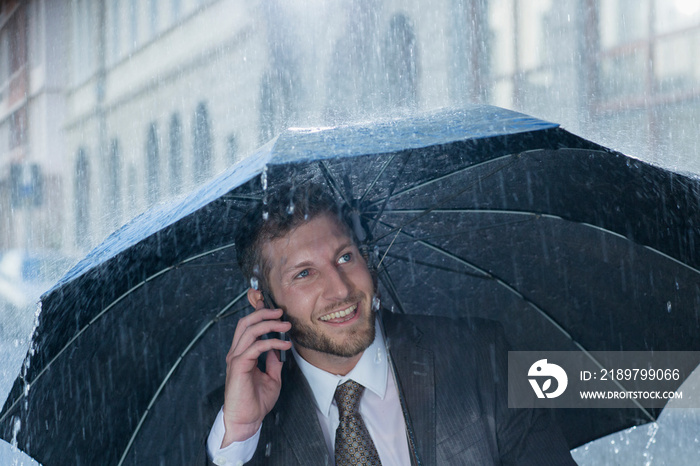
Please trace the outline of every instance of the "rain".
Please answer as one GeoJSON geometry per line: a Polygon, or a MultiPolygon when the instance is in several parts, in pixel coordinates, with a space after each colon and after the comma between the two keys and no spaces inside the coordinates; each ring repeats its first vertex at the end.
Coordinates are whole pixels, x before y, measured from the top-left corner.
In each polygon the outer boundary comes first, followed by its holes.
{"type": "MultiPolygon", "coordinates": [[[[351,138],[358,147],[337,147],[344,155],[372,144],[362,138],[403,119],[481,105],[495,106],[553,123],[583,139],[628,156],[623,164],[639,177],[610,191],[618,197],[585,221],[591,224],[626,209],[621,198],[637,184],[652,183],[646,198],[624,200],[628,205],[653,206],[652,193],[677,204],[653,213],[658,225],[675,225],[700,207],[700,193],[679,191],[685,180],[700,180],[697,128],[700,117],[700,66],[695,58],[700,27],[700,4],[695,0],[257,0],[31,0],[0,2],[0,392],[4,403],[17,378],[30,374],[37,343],[31,338],[42,316],[41,295],[67,279],[79,277],[93,264],[112,258],[123,245],[146,247],[134,233],[132,218],[149,234],[151,268],[113,264],[103,272],[123,274],[107,292],[120,292],[116,305],[153,309],[137,323],[122,323],[105,308],[103,320],[87,312],[102,289],[87,288],[91,296],[71,304],[71,321],[56,322],[57,332],[79,339],[86,324],[117,336],[117,353],[137,361],[157,360],[167,349],[156,347],[140,329],[167,315],[173,296],[182,290],[184,303],[207,306],[212,318],[191,331],[193,346],[176,350],[174,366],[203,381],[222,370],[223,361],[207,360],[195,369],[184,362],[186,351],[198,352],[195,342],[210,330],[224,341],[231,336],[215,325],[245,308],[241,281],[233,278],[237,268],[224,242],[203,254],[198,244],[230,228],[225,216],[203,215],[191,221],[192,256],[174,265],[168,262],[181,233],[156,235],[160,226],[181,221],[190,208],[207,210],[206,202],[227,199],[234,213],[245,204],[248,191],[227,196],[219,180],[243,179],[260,189],[266,220],[268,193],[278,184],[298,178],[333,180],[353,198],[391,216],[401,203],[383,204],[371,196],[385,189],[420,200],[431,195],[430,187],[408,184],[417,173],[404,173],[390,165],[403,156],[380,158],[363,173],[353,172],[353,162],[326,163],[322,177],[298,167],[283,173],[263,157],[281,140],[285,152],[312,159],[334,133],[358,127],[351,138]],[[219,287],[183,272],[205,269],[230,277],[219,287]],[[161,272],[172,276],[173,289],[158,289],[161,272]],[[193,286],[222,298],[203,299],[188,292],[193,286]],[[381,183],[392,173],[398,181],[394,186],[381,183]],[[660,178],[649,166],[671,174],[660,178]],[[299,134],[298,143],[282,134],[299,134]],[[138,292],[151,288],[147,300],[138,292]]],[[[477,220],[453,220],[461,228],[472,228],[469,239],[529,249],[505,234],[518,231],[519,225],[537,219],[540,227],[531,235],[532,255],[542,258],[539,280],[523,280],[525,263],[513,256],[500,264],[513,275],[501,276],[467,262],[456,263],[426,242],[439,215],[466,199],[487,203],[499,197],[523,210],[536,204],[555,211],[563,195],[530,173],[518,178],[518,163],[529,164],[525,157],[478,168],[479,178],[466,183],[446,175],[438,182],[456,193],[435,209],[397,227],[376,220],[371,226],[382,236],[369,249],[379,266],[388,270],[405,260],[410,271],[401,278],[417,290],[449,270],[466,279],[475,299],[444,297],[452,305],[479,313],[475,303],[494,288],[507,289],[498,305],[541,310],[535,299],[570,301],[590,313],[572,318],[574,327],[598,318],[611,282],[638,301],[656,300],[664,317],[675,323],[688,302],[694,302],[693,320],[679,326],[699,330],[700,294],[695,269],[652,268],[653,250],[620,241],[639,232],[633,218],[612,235],[597,230],[585,234],[597,251],[572,255],[569,263],[557,260],[561,248],[554,214],[509,217],[507,226],[486,213],[477,220]],[[577,272],[592,256],[605,265],[605,276],[592,282],[602,294],[582,303],[577,272]],[[553,296],[538,296],[534,286],[551,274],[561,278],[562,290],[553,296]],[[646,296],[645,282],[665,291],[663,296],[646,296]],[[443,268],[427,273],[426,262],[443,268]]],[[[665,408],[655,421],[629,427],[576,447],[572,455],[579,464],[693,464],[700,453],[700,421],[698,410],[665,408]]],[[[95,407],[104,405],[105,387],[117,387],[121,373],[112,371],[80,388],[68,373],[57,390],[56,414],[78,394],[95,407]]],[[[0,464],[39,464],[17,448],[25,425],[15,417],[8,437],[0,445],[0,464]]],[[[129,421],[145,430],[150,426],[139,404],[127,406],[129,421]]],[[[612,318],[600,327],[601,340],[619,341],[612,318]]],[[[405,133],[406,148],[426,137],[427,125],[405,133]]],[[[145,364],[147,377],[171,376],[170,367],[145,364]]],[[[85,364],[97,367],[105,351],[95,339],[95,357],[85,364]]],[[[692,236],[677,249],[693,257],[696,245],[692,236]]],[[[189,452],[191,439],[174,439],[174,449],[189,452]]],[[[493,250],[487,250],[459,257],[490,260],[493,250]]],[[[435,153],[435,172],[453,162],[435,153]]],[[[395,297],[387,305],[394,310],[412,306],[395,297]]],[[[698,390],[698,370],[683,385],[698,390]]],[[[162,397],[173,396],[166,386],[152,387],[162,397]]],[[[592,193],[608,189],[591,181],[592,193]]],[[[291,201],[285,210],[291,216],[298,207],[291,201]]],[[[186,320],[195,314],[182,311],[176,318],[186,320]]],[[[113,463],[126,464],[126,453],[113,463]]],[[[500,129],[478,127],[485,134],[500,129]]]]}

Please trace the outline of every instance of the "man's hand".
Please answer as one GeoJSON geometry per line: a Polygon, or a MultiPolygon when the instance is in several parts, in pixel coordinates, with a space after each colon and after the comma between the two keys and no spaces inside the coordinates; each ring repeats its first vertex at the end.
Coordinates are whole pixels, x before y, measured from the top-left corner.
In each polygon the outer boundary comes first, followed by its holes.
{"type": "Polygon", "coordinates": [[[238,321],[231,348],[226,358],[227,368],[223,414],[226,431],[220,448],[224,448],[233,442],[246,440],[256,433],[265,417],[270,411],[278,399],[281,388],[281,370],[283,364],[272,349],[282,351],[291,349],[291,342],[274,339],[261,340],[260,337],[271,332],[287,332],[292,327],[289,322],[279,320],[283,314],[281,309],[266,309],[261,299],[255,305],[256,311],[238,321]],[[258,357],[266,351],[266,372],[260,371],[257,366],[258,357]]]}

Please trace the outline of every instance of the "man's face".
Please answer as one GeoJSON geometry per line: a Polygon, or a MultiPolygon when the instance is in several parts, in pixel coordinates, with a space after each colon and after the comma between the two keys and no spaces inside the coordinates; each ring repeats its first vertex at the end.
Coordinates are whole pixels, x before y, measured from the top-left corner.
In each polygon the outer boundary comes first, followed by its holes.
{"type": "Polygon", "coordinates": [[[374,338],[374,314],[371,304],[374,293],[373,282],[365,262],[353,241],[332,215],[323,214],[301,225],[285,236],[271,241],[263,245],[262,253],[269,266],[269,285],[277,305],[285,310],[288,320],[292,323],[291,338],[297,345],[310,351],[298,350],[306,359],[328,355],[350,358],[359,354],[371,344],[374,338]]]}

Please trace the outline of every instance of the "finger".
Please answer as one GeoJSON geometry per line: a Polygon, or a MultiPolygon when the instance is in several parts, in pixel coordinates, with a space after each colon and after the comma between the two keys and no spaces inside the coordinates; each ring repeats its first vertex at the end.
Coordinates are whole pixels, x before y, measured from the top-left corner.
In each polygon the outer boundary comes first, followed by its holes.
{"type": "Polygon", "coordinates": [[[266,320],[255,324],[248,327],[240,337],[235,347],[232,348],[229,354],[234,356],[242,353],[257,340],[270,333],[287,333],[291,328],[291,322],[276,320],[266,320]]]}
{"type": "Polygon", "coordinates": [[[240,373],[250,371],[257,367],[257,360],[262,353],[273,350],[289,350],[291,347],[291,342],[277,339],[269,339],[267,340],[258,340],[243,352],[233,357],[228,362],[228,369],[233,373],[240,373]]]}
{"type": "Polygon", "coordinates": [[[264,320],[280,319],[282,315],[282,310],[278,309],[272,309],[260,308],[248,315],[243,317],[238,321],[234,335],[230,351],[232,351],[237,345],[241,337],[249,327],[258,323],[264,320]]]}

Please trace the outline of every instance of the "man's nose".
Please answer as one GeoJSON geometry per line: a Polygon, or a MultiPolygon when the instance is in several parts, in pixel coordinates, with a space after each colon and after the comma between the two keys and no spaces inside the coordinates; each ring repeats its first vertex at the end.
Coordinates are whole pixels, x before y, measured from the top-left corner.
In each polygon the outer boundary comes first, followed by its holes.
{"type": "Polygon", "coordinates": [[[346,299],[351,294],[352,286],[346,275],[333,266],[326,274],[324,294],[324,298],[333,301],[346,299]]]}

